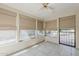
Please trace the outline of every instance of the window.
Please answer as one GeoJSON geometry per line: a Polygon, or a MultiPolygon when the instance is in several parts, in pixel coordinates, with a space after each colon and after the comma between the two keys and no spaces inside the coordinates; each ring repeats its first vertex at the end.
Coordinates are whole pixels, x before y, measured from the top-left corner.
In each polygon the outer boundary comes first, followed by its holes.
{"type": "Polygon", "coordinates": [[[37,30],[38,35],[43,36],[44,35],[44,31],[37,30]]]}
{"type": "Polygon", "coordinates": [[[35,39],[35,34],[36,24],[36,20],[27,16],[21,15],[20,16],[20,40],[24,40],[29,41],[27,40],[35,39]]]}
{"type": "Polygon", "coordinates": [[[0,30],[0,43],[3,44],[1,43],[6,43],[11,42],[16,40],[16,30],[0,30]]]}
{"type": "Polygon", "coordinates": [[[60,41],[61,43],[70,45],[74,46],[74,40],[75,36],[74,35],[75,31],[73,29],[71,30],[61,30],[60,33],[60,38],[61,40],[60,41]]]}
{"type": "Polygon", "coordinates": [[[20,39],[23,40],[27,40],[27,41],[31,39],[34,39],[35,37],[35,30],[20,30],[20,39]]]}
{"type": "Polygon", "coordinates": [[[11,42],[16,40],[16,14],[7,10],[1,9],[0,10],[0,44],[5,43],[11,42]]]}
{"type": "Polygon", "coordinates": [[[53,37],[53,38],[57,37],[57,31],[55,30],[51,30],[53,31],[46,31],[46,36],[53,37]]]}

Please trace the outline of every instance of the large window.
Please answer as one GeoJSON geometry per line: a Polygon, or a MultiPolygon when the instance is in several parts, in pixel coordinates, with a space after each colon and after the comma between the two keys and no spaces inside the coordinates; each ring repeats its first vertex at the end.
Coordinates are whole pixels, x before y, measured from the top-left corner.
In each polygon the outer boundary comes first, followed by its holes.
{"type": "Polygon", "coordinates": [[[37,31],[36,28],[36,20],[34,18],[23,15],[17,13],[17,14],[13,12],[3,9],[0,9],[0,43],[3,42],[1,43],[6,43],[14,41],[24,40],[29,41],[27,40],[35,39],[36,34],[38,37],[39,38],[43,36],[44,34],[43,25],[43,21],[38,20],[37,25],[37,31]]]}
{"type": "Polygon", "coordinates": [[[49,37],[50,40],[52,41],[56,41],[57,39],[57,20],[53,20],[51,21],[47,21],[46,24],[46,36],[49,37]]]}
{"type": "Polygon", "coordinates": [[[21,15],[20,16],[20,40],[24,40],[29,41],[27,40],[35,39],[35,34],[36,24],[36,20],[27,16],[21,15]]]}
{"type": "Polygon", "coordinates": [[[5,43],[11,42],[16,40],[16,18],[15,15],[16,17],[15,13],[13,13],[7,10],[1,9],[0,10],[0,44],[5,43]]]}

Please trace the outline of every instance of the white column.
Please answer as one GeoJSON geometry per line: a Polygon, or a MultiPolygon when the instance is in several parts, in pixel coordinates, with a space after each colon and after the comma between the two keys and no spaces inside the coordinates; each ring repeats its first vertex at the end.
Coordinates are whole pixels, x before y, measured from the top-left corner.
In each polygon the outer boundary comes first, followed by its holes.
{"type": "Polygon", "coordinates": [[[18,12],[17,11],[16,20],[16,41],[19,42],[20,40],[20,30],[19,25],[20,17],[18,12]]]}
{"type": "Polygon", "coordinates": [[[46,42],[46,35],[45,37],[46,33],[46,24],[44,19],[43,23],[43,27],[44,35],[44,39],[46,42]]]}
{"type": "Polygon", "coordinates": [[[46,28],[45,22],[44,20],[43,24],[44,36],[45,36],[46,29],[45,26],[46,28]]]}
{"type": "Polygon", "coordinates": [[[59,17],[57,20],[57,39],[59,44],[60,35],[58,34],[60,34],[59,31],[59,17]]]}
{"type": "Polygon", "coordinates": [[[38,28],[37,24],[38,26],[37,22],[38,22],[36,18],[36,24],[35,35],[35,39],[37,39],[38,33],[37,32],[38,28]]]}

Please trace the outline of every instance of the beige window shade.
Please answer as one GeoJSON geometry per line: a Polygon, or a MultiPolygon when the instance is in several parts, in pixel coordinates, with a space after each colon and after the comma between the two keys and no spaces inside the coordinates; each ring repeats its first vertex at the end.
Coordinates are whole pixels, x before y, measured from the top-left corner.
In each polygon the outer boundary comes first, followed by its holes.
{"type": "Polygon", "coordinates": [[[75,15],[71,16],[63,17],[59,19],[60,29],[61,29],[74,28],[75,26],[75,15]]]}
{"type": "Polygon", "coordinates": [[[2,8],[0,8],[0,14],[4,14],[10,16],[16,17],[16,13],[2,8]]]}
{"type": "Polygon", "coordinates": [[[15,16],[17,15],[12,12],[6,11],[8,10],[0,9],[0,31],[1,29],[4,30],[11,30],[16,29],[16,17],[15,16]]]}
{"type": "Polygon", "coordinates": [[[51,21],[47,21],[46,24],[46,30],[57,30],[57,20],[53,20],[51,21]]]}
{"type": "Polygon", "coordinates": [[[30,17],[24,16],[25,15],[20,15],[20,29],[22,29],[26,30],[24,29],[29,30],[35,30],[36,28],[36,20],[30,17]]]}
{"type": "Polygon", "coordinates": [[[43,30],[43,21],[38,20],[37,23],[37,30],[43,30]]]}

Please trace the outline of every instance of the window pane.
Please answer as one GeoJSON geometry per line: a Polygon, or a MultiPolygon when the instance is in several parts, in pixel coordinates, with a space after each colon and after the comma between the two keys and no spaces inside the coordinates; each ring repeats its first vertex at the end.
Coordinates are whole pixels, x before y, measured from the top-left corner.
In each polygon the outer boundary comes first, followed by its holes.
{"type": "Polygon", "coordinates": [[[0,8],[0,44],[4,43],[8,43],[16,40],[16,16],[15,18],[16,15],[17,14],[10,11],[6,10],[0,8]]]}
{"type": "Polygon", "coordinates": [[[74,38],[75,36],[74,35],[75,31],[73,30],[61,30],[60,33],[60,42],[66,44],[74,46],[74,38]]]}
{"type": "Polygon", "coordinates": [[[5,43],[12,42],[10,41],[15,41],[16,39],[16,30],[0,30],[0,44],[5,43]]]}
{"type": "Polygon", "coordinates": [[[55,37],[57,37],[57,31],[55,30],[51,30],[53,31],[46,31],[46,35],[54,38],[55,37]]]}
{"type": "Polygon", "coordinates": [[[20,40],[26,40],[27,41],[35,38],[35,30],[36,26],[35,28],[36,24],[36,20],[27,16],[21,15],[20,16],[20,40]]]}
{"type": "Polygon", "coordinates": [[[27,40],[27,41],[31,39],[35,38],[35,30],[20,30],[20,39],[23,40],[27,40]]]}

